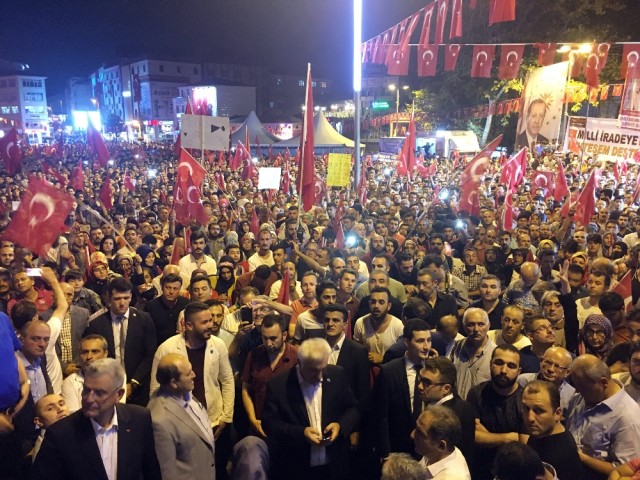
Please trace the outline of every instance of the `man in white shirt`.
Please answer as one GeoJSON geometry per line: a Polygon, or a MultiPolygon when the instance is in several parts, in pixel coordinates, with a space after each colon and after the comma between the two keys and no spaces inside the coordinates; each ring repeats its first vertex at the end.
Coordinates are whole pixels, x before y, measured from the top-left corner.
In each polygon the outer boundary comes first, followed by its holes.
{"type": "MultiPolygon", "coordinates": [[[[82,339],[79,350],[80,366],[80,371],[70,375],[63,381],[62,388],[62,395],[70,412],[73,413],[81,408],[82,400],[82,391],[84,387],[84,371],[93,361],[108,357],[108,344],[105,338],[96,334],[92,334],[82,339]]],[[[120,402],[125,403],[126,399],[124,395],[120,402]]]]}
{"type": "Polygon", "coordinates": [[[190,254],[186,255],[179,260],[178,264],[180,268],[180,273],[182,276],[190,279],[194,270],[201,269],[205,271],[209,277],[215,276],[217,273],[217,265],[215,260],[211,257],[205,254],[204,250],[206,246],[206,237],[204,232],[200,231],[191,232],[190,241],[192,250],[190,254]]]}
{"type": "Polygon", "coordinates": [[[94,361],[85,371],[85,383],[82,396],[82,409],[57,422],[49,428],[33,466],[31,478],[35,480],[78,480],[87,478],[88,472],[97,472],[96,476],[110,480],[121,478],[132,478],[148,480],[161,480],[161,475],[155,451],[150,412],[144,408],[133,405],[122,405],[118,402],[124,394],[124,370],[119,361],[111,358],[94,361]]]}
{"type": "Polygon", "coordinates": [[[421,414],[416,423],[416,427],[412,434],[416,452],[424,457],[421,461],[428,471],[427,478],[438,480],[472,480],[465,458],[455,445],[459,440],[461,433],[460,423],[455,413],[449,408],[438,405],[431,405],[421,414]]]}
{"type": "Polygon", "coordinates": [[[519,350],[527,346],[531,345],[530,339],[523,334],[524,320],[524,310],[518,305],[509,305],[504,308],[501,318],[502,329],[491,330],[487,333],[489,338],[495,345],[510,344],[519,350]]]}
{"type": "Polygon", "coordinates": [[[274,265],[273,254],[271,247],[274,237],[273,233],[267,229],[261,229],[258,235],[258,251],[248,258],[249,271],[254,271],[259,265],[266,265],[270,267],[274,265]]]}

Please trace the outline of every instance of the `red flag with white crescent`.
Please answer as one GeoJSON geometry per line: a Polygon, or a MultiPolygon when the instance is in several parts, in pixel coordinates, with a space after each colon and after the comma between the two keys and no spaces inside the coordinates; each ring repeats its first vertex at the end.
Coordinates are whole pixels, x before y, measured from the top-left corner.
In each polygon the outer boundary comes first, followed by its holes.
{"type": "Polygon", "coordinates": [[[458,211],[466,211],[473,215],[478,215],[480,209],[478,191],[484,174],[490,162],[491,155],[500,144],[503,135],[499,135],[498,137],[488,144],[467,164],[460,177],[461,190],[458,211]]]}
{"type": "Polygon", "coordinates": [[[180,150],[180,156],[177,168],[176,169],[177,177],[184,182],[189,174],[192,178],[194,183],[199,187],[202,183],[206,175],[206,169],[191,155],[183,148],[180,150]]]}
{"type": "Polygon", "coordinates": [[[501,57],[499,71],[499,79],[513,79],[517,77],[519,72],[522,61],[522,57],[524,50],[524,45],[501,45],[501,57]]]}
{"type": "Polygon", "coordinates": [[[556,178],[555,187],[553,193],[554,200],[559,203],[565,196],[570,194],[566,178],[563,167],[561,161],[558,161],[558,166],[556,178]]]}
{"type": "Polygon", "coordinates": [[[489,78],[491,75],[491,71],[495,50],[495,45],[474,45],[471,72],[471,77],[478,78],[489,78]]]}
{"type": "Polygon", "coordinates": [[[69,213],[72,209],[74,200],[67,192],[59,189],[47,182],[30,176],[28,185],[19,205],[2,237],[15,243],[20,246],[28,248],[43,258],[47,256],[52,245],[60,232],[69,213]]]}
{"type": "Polygon", "coordinates": [[[516,0],[489,0],[489,26],[490,26],[496,23],[512,21],[516,20],[516,0]]]}

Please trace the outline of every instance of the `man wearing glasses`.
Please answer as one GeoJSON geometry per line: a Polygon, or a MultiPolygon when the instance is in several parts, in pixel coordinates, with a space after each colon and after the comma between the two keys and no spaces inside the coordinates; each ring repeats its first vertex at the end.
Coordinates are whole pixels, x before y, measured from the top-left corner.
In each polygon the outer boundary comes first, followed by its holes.
{"type": "Polygon", "coordinates": [[[570,368],[573,358],[570,352],[562,347],[553,346],[547,349],[540,360],[540,370],[536,373],[523,373],[518,378],[518,383],[524,388],[530,381],[538,380],[546,381],[555,384],[559,391],[560,399],[560,405],[566,418],[568,404],[575,391],[574,387],[567,382],[570,372],[570,368]]]}
{"type": "Polygon", "coordinates": [[[525,347],[520,350],[520,366],[523,373],[536,373],[540,371],[540,360],[548,349],[554,346],[556,339],[554,330],[549,320],[542,317],[533,317],[525,321],[525,331],[531,342],[531,346],[525,347]]]}
{"type": "Polygon", "coordinates": [[[95,361],[86,368],[81,410],[57,422],[48,429],[41,449],[33,466],[32,479],[85,479],[90,472],[98,472],[101,478],[115,479],[119,478],[160,479],[161,475],[156,455],[150,414],[148,410],[138,406],[118,404],[126,390],[122,387],[124,380],[124,370],[118,360],[107,358],[95,361]]]}
{"type": "Polygon", "coordinates": [[[418,392],[425,406],[438,405],[450,408],[458,416],[462,428],[460,440],[457,446],[464,456],[469,467],[472,469],[475,433],[475,412],[470,404],[459,397],[456,388],[456,369],[452,361],[445,357],[429,357],[420,372],[420,381],[418,385],[418,392]]]}

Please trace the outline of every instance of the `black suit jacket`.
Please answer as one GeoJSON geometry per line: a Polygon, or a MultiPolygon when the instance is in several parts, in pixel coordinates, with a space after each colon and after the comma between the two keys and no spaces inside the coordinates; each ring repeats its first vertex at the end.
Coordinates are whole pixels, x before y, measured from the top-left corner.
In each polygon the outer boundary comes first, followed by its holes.
{"type": "Polygon", "coordinates": [[[361,414],[367,411],[369,407],[371,394],[370,389],[370,373],[368,357],[368,351],[366,347],[350,339],[345,338],[340,351],[337,361],[337,365],[343,368],[348,379],[352,390],[358,401],[358,407],[361,414]]]}
{"type": "MultiPolygon", "coordinates": [[[[310,445],[304,437],[304,431],[310,424],[304,400],[297,376],[297,367],[276,376],[268,382],[266,400],[262,421],[267,437],[272,465],[270,478],[295,479],[303,479],[310,474],[310,445]]],[[[334,443],[327,447],[327,454],[330,461],[331,479],[344,479],[348,472],[348,437],[354,430],[360,417],[357,407],[357,401],[342,367],[332,365],[328,365],[323,374],[322,389],[322,428],[336,421],[340,424],[340,434],[334,443]]]]}
{"type": "MultiPolygon", "coordinates": [[[[149,398],[150,375],[153,358],[157,347],[155,327],[149,314],[130,307],[125,347],[125,369],[128,381],[134,379],[140,384],[127,401],[139,405],[147,405],[149,398]]],[[[98,334],[103,336],[107,341],[109,348],[109,358],[115,358],[113,331],[110,311],[92,320],[85,331],[84,336],[91,334],[98,334]]]]}
{"type": "Polygon", "coordinates": [[[441,404],[447,407],[454,411],[460,420],[461,426],[461,433],[460,442],[455,446],[460,449],[466,460],[470,470],[472,469],[475,438],[475,421],[476,417],[475,410],[469,403],[461,399],[459,396],[455,395],[455,397],[441,404]]]}
{"type": "Polygon", "coordinates": [[[411,410],[410,393],[406,370],[405,358],[401,357],[390,361],[382,366],[374,388],[374,411],[378,444],[378,453],[380,457],[386,457],[391,452],[403,452],[415,455],[414,445],[410,435],[416,425],[411,410]]]}
{"type": "MultiPolygon", "coordinates": [[[[80,410],[56,423],[47,429],[44,441],[33,465],[31,480],[108,480],[90,419],[86,418],[80,410]]],[[[139,406],[119,404],[116,406],[118,418],[118,480],[160,480],[161,476],[156,454],[150,412],[139,406]]]]}
{"type": "MultiPolygon", "coordinates": [[[[521,148],[524,147],[531,148],[531,145],[528,144],[528,140],[526,132],[526,128],[516,136],[516,146],[521,148]]],[[[537,144],[545,145],[549,143],[548,139],[542,135],[538,134],[536,140],[537,144]]]]}

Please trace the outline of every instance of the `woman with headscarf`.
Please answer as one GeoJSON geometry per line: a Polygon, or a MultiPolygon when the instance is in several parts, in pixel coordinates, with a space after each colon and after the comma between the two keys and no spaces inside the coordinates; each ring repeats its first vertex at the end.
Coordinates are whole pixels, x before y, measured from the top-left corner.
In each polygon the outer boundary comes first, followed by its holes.
{"type": "Polygon", "coordinates": [[[217,267],[217,275],[213,280],[213,289],[217,294],[218,299],[227,306],[230,306],[232,295],[235,289],[236,280],[235,273],[235,265],[233,259],[229,256],[225,255],[221,257],[217,267]]]}
{"type": "Polygon", "coordinates": [[[613,329],[610,321],[605,316],[598,314],[591,314],[586,318],[585,322],[578,335],[578,355],[589,354],[595,355],[602,360],[605,360],[613,345],[612,335],[613,329]]]}
{"type": "Polygon", "coordinates": [[[253,233],[249,232],[244,234],[241,239],[240,247],[245,259],[247,259],[256,252],[255,248],[257,244],[253,233]]]}
{"type": "Polygon", "coordinates": [[[154,277],[162,273],[157,263],[157,257],[155,252],[149,245],[141,244],[136,250],[136,254],[142,259],[140,264],[141,268],[145,268],[150,270],[153,277],[154,277]]]}

